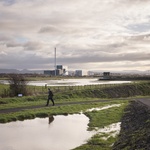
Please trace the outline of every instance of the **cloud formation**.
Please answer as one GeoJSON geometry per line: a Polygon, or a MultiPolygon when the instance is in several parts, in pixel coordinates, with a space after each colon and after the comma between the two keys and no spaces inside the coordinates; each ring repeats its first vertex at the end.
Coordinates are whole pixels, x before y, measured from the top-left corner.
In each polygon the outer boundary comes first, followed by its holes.
{"type": "Polygon", "coordinates": [[[27,69],[53,69],[54,55],[54,48],[57,48],[57,64],[67,65],[71,69],[94,70],[108,70],[112,71],[123,70],[150,70],[149,66],[150,62],[149,60],[150,56],[150,14],[149,16],[150,8],[150,0],[107,0],[103,1],[95,0],[53,0],[20,0],[0,0],[0,68],[27,69]]]}

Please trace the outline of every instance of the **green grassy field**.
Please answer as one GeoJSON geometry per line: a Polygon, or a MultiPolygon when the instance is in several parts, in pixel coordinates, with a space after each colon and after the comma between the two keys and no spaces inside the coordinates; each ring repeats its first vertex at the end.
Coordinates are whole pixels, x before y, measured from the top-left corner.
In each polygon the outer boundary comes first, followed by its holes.
{"type": "MultiPolygon", "coordinates": [[[[91,130],[95,128],[104,128],[102,127],[107,126],[113,123],[115,123],[119,122],[123,114],[124,109],[127,105],[127,103],[123,103],[121,107],[117,108],[117,107],[106,109],[108,110],[103,110],[98,112],[94,111],[96,112],[87,113],[87,117],[88,115],[90,118],[89,129],[91,130]]],[[[92,138],[87,141],[87,143],[81,146],[74,149],[75,150],[111,150],[111,147],[114,142],[115,142],[117,137],[110,136],[110,134],[109,133],[105,133],[101,134],[99,133],[95,135],[92,138]],[[106,138],[107,140],[104,139],[106,138]]]]}
{"type": "MultiPolygon", "coordinates": [[[[121,122],[120,121],[124,112],[124,110],[129,103],[135,97],[125,98],[109,98],[108,92],[106,90],[107,94],[98,87],[94,86],[91,88],[80,88],[79,90],[75,89],[65,90],[65,86],[63,90],[53,88],[54,92],[55,106],[45,107],[44,106],[47,100],[47,94],[44,93],[47,91],[37,94],[37,93],[31,96],[15,97],[0,98],[0,110],[10,109],[14,108],[19,110],[17,112],[0,113],[0,123],[5,123],[13,121],[31,119],[38,117],[42,117],[40,118],[47,117],[53,115],[65,115],[79,113],[83,112],[88,118],[89,116],[90,121],[88,125],[89,126],[88,130],[95,130],[95,128],[102,128],[113,123],[121,122]],[[113,104],[121,104],[121,107],[115,107],[104,110],[99,111],[87,112],[87,109],[101,107],[113,104]],[[36,106],[40,105],[42,107],[34,109],[28,109],[28,107],[21,112],[18,108],[26,106],[36,106]],[[102,98],[106,102],[94,102],[94,100],[102,100],[102,98]],[[86,102],[83,104],[79,103],[81,102],[86,102]],[[71,102],[76,102],[72,105],[71,102]]],[[[74,149],[75,150],[111,150],[111,145],[115,142],[117,137],[113,137],[106,134],[96,134],[83,145],[74,149]],[[102,139],[105,137],[109,138],[106,140],[102,139]]],[[[135,83],[135,89],[140,87],[145,96],[149,94],[149,84],[144,84],[136,85],[135,83]]],[[[111,95],[112,94],[110,89],[109,91],[111,95]]],[[[117,93],[116,84],[115,86],[116,91],[117,93]]],[[[113,85],[112,87],[113,91],[114,89],[113,85]]],[[[130,89],[134,91],[130,86],[130,89]]],[[[38,90],[39,87],[35,88],[38,90]]],[[[29,87],[32,89],[34,87],[29,87]]]]}
{"type": "MultiPolygon", "coordinates": [[[[79,113],[82,111],[84,114],[90,118],[89,126],[88,130],[95,130],[95,127],[100,128],[101,128],[110,124],[119,122],[121,119],[124,109],[128,104],[128,100],[116,100],[114,99],[110,102],[101,102],[97,103],[93,102],[85,104],[77,104],[79,103],[72,105],[68,104],[60,106],[48,107],[44,107],[37,109],[26,109],[26,110],[13,113],[1,114],[0,117],[0,122],[2,122],[4,123],[19,120],[32,119],[36,117],[42,117],[40,118],[47,117],[53,115],[65,115],[79,113]],[[111,108],[104,110],[99,111],[87,112],[87,109],[93,108],[97,108],[109,105],[113,105],[111,104],[122,104],[121,107],[117,107],[111,108]]],[[[87,144],[83,145],[80,147],[76,148],[76,150],[93,150],[97,149],[101,150],[106,149],[111,149],[110,146],[116,139],[116,137],[111,137],[106,140],[106,141],[101,138],[103,137],[107,137],[108,135],[109,134],[105,134],[101,135],[97,134],[87,141],[87,144]]],[[[83,99],[84,101],[86,100],[84,99],[83,99]]]]}

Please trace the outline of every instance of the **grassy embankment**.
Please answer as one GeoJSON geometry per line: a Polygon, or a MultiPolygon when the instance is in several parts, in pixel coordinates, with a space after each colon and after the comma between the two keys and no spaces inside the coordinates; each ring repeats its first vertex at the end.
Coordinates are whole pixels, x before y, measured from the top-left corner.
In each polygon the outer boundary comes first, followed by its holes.
{"type": "MultiPolygon", "coordinates": [[[[63,89],[58,89],[60,90],[54,92],[54,97],[56,105],[56,107],[58,103],[59,105],[63,104],[66,104],[66,106],[68,102],[76,102],[94,100],[103,99],[107,99],[125,97],[129,97],[133,96],[142,95],[147,96],[145,95],[150,95],[150,86],[149,81],[148,83],[144,83],[125,85],[115,85],[106,87],[96,86],[87,86],[86,88],[81,86],[82,87],[78,87],[78,89],[65,89],[67,87],[62,87],[63,89]]],[[[34,106],[39,105],[44,106],[46,103],[47,97],[48,96],[43,93],[40,95],[30,96],[24,97],[26,96],[21,97],[7,98],[0,98],[0,110],[5,109],[13,108],[17,108],[27,106],[34,106]]],[[[3,120],[1,116],[5,116],[5,114],[1,114],[0,117],[0,123],[3,120]]],[[[7,122],[7,119],[4,119],[4,122],[7,122]]],[[[42,111],[46,110],[46,108],[45,107],[42,111]]],[[[11,121],[11,119],[8,119],[8,121],[11,121]]],[[[32,87],[31,85],[30,89],[32,87]]],[[[40,87],[35,87],[38,88],[40,87]]]]}

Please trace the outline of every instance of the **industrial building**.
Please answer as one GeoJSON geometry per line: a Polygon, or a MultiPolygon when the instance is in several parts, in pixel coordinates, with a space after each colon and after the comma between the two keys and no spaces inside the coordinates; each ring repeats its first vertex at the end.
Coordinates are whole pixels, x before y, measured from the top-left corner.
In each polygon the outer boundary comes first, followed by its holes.
{"type": "Polygon", "coordinates": [[[57,76],[66,75],[66,71],[67,73],[66,68],[65,69],[63,65],[57,65],[55,70],[44,70],[44,74],[47,75],[55,76],[56,75],[57,76]]]}
{"type": "Polygon", "coordinates": [[[75,70],[75,76],[82,76],[82,70],[75,70]]]}

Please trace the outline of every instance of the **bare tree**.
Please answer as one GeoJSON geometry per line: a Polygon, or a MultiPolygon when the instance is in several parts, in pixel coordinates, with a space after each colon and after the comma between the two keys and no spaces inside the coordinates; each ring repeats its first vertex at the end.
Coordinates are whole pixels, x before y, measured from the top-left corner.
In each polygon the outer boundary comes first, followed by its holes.
{"type": "Polygon", "coordinates": [[[17,96],[18,94],[27,95],[27,83],[28,83],[24,76],[20,74],[11,74],[9,77],[10,91],[10,96],[17,96]]]}

